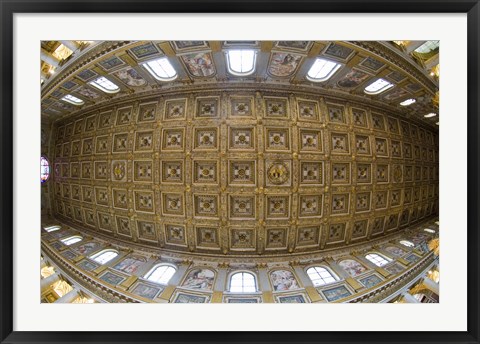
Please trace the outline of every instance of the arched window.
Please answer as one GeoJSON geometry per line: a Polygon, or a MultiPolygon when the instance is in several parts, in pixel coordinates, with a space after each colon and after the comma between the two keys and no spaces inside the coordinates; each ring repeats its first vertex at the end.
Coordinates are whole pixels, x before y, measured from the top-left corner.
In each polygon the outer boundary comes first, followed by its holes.
{"type": "Polygon", "coordinates": [[[114,250],[104,250],[90,257],[92,259],[97,262],[101,264],[104,264],[110,261],[116,257],[118,256],[118,252],[114,250]]]}
{"type": "Polygon", "coordinates": [[[177,74],[175,70],[169,61],[167,57],[163,57],[158,59],[144,63],[143,65],[146,70],[154,77],[158,80],[163,81],[171,81],[177,78],[177,74]]]}
{"type": "Polygon", "coordinates": [[[82,240],[83,238],[80,236],[74,236],[70,237],[62,239],[60,240],[66,245],[71,245],[76,243],[82,240]]]}
{"type": "Polygon", "coordinates": [[[428,41],[423,44],[417,48],[416,47],[415,52],[423,54],[426,54],[431,52],[434,51],[439,48],[440,41],[439,43],[438,39],[437,41],[428,41]]]}
{"type": "Polygon", "coordinates": [[[409,241],[405,240],[401,240],[400,243],[401,244],[407,247],[414,247],[415,245],[415,244],[409,241]]]}
{"type": "Polygon", "coordinates": [[[307,74],[307,79],[314,82],[320,82],[328,80],[341,66],[340,64],[321,58],[317,58],[313,65],[309,70],[307,74]]]}
{"type": "Polygon", "coordinates": [[[256,292],[256,282],[255,277],[252,273],[246,272],[237,272],[232,275],[230,279],[230,292],[245,293],[256,292]]]}
{"type": "Polygon", "coordinates": [[[407,99],[401,102],[400,103],[401,106],[408,106],[416,102],[416,99],[410,98],[408,99],[407,99]]]}
{"type": "Polygon", "coordinates": [[[380,254],[373,253],[369,253],[371,254],[368,254],[364,257],[374,264],[380,267],[385,265],[389,263],[389,259],[388,261],[385,257],[378,255],[380,254]]]}
{"type": "Polygon", "coordinates": [[[375,81],[366,87],[364,90],[365,93],[373,95],[381,93],[394,86],[394,85],[385,80],[381,78],[375,81]]]}
{"type": "Polygon", "coordinates": [[[66,95],[60,99],[63,100],[74,105],[79,106],[85,103],[84,102],[84,101],[80,99],[69,94],[66,95]]]}
{"type": "Polygon", "coordinates": [[[319,286],[335,282],[336,278],[325,268],[318,266],[313,266],[315,267],[311,267],[306,271],[308,275],[314,286],[319,286]]]}
{"type": "Polygon", "coordinates": [[[432,234],[436,233],[435,230],[429,228],[425,228],[424,231],[428,233],[432,233],[432,234]]]}
{"type": "Polygon", "coordinates": [[[41,183],[42,183],[46,182],[49,178],[50,174],[50,164],[47,158],[43,156],[41,156],[41,183]]]}
{"type": "Polygon", "coordinates": [[[61,229],[61,227],[57,225],[50,225],[52,226],[48,226],[44,227],[44,230],[48,232],[51,232],[56,231],[61,229]]]}
{"type": "Polygon", "coordinates": [[[176,271],[176,270],[177,269],[172,266],[168,265],[157,265],[148,272],[144,277],[145,279],[161,284],[167,284],[171,278],[172,278],[176,271]]]}
{"type": "Polygon", "coordinates": [[[120,89],[118,86],[106,78],[104,77],[100,77],[90,82],[91,85],[97,88],[106,93],[115,93],[119,91],[120,89]]]}
{"type": "Polygon", "coordinates": [[[255,68],[256,55],[256,51],[249,49],[240,49],[236,50],[229,50],[227,53],[227,62],[228,70],[231,74],[239,76],[244,76],[249,75],[253,73],[255,68]]]}

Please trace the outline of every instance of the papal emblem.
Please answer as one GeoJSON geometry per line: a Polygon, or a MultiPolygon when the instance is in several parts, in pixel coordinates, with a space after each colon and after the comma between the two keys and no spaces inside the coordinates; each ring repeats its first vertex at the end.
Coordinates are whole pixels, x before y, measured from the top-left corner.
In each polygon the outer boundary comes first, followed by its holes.
{"type": "Polygon", "coordinates": [[[279,162],[277,162],[272,164],[268,170],[268,174],[267,175],[270,182],[274,184],[279,185],[284,184],[289,178],[289,171],[285,163],[279,162]]]}

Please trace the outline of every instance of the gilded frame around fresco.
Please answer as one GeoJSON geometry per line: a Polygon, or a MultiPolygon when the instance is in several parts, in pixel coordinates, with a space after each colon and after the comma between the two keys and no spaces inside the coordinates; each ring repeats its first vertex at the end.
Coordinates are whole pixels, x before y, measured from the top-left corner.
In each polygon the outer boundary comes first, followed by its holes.
{"type": "Polygon", "coordinates": [[[189,12],[206,13],[251,12],[253,8],[258,13],[271,13],[273,8],[276,13],[462,13],[468,14],[468,148],[468,282],[468,330],[464,332],[320,332],[262,332],[255,332],[255,342],[322,342],[345,343],[372,342],[420,343],[432,342],[455,343],[479,343],[479,301],[478,297],[479,265],[478,249],[480,245],[478,233],[479,224],[478,199],[480,192],[478,181],[479,170],[478,166],[479,146],[478,135],[480,131],[478,94],[479,90],[479,25],[480,6],[477,0],[455,1],[451,0],[433,1],[390,2],[383,0],[354,1],[350,0],[279,1],[269,0],[249,1],[235,0],[223,3],[219,1],[184,1],[160,0],[152,1],[108,0],[75,2],[59,1],[28,1],[0,0],[2,31],[0,43],[1,48],[0,101],[2,112],[0,129],[1,135],[0,159],[3,167],[0,171],[1,219],[0,244],[0,343],[33,343],[42,342],[61,343],[65,342],[90,343],[96,342],[109,343],[166,343],[182,341],[186,343],[203,342],[251,342],[252,332],[183,332],[180,337],[178,332],[164,332],[160,335],[155,332],[29,332],[12,330],[15,310],[13,306],[13,230],[14,226],[13,211],[13,186],[14,172],[12,168],[14,156],[13,135],[13,47],[14,43],[13,18],[15,13],[148,13],[155,12],[162,13],[189,12]]]}

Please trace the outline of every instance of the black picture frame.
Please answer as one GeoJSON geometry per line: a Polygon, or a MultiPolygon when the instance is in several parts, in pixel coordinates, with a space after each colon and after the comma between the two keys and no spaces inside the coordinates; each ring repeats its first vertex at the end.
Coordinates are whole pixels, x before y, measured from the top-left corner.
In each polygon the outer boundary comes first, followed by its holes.
{"type": "Polygon", "coordinates": [[[478,0],[422,0],[400,1],[372,0],[363,1],[343,0],[302,0],[298,1],[268,0],[235,0],[222,2],[215,0],[150,0],[137,1],[125,0],[58,1],[54,0],[25,1],[0,0],[1,18],[1,41],[0,102],[2,111],[0,119],[1,144],[0,155],[0,214],[1,219],[0,236],[0,339],[1,343],[141,343],[170,343],[219,342],[252,343],[286,342],[299,343],[312,342],[353,343],[364,342],[419,343],[479,343],[479,300],[478,296],[479,270],[479,214],[478,209],[479,182],[479,101],[479,58],[480,6],[478,0]],[[467,13],[468,71],[468,210],[468,273],[467,288],[468,306],[467,331],[463,332],[254,332],[54,332],[26,332],[13,330],[13,226],[13,182],[15,174],[13,170],[13,47],[13,17],[15,13],[140,13],[179,13],[187,11],[191,13],[206,13],[249,12],[253,10],[258,13],[455,13],[467,13]]]}

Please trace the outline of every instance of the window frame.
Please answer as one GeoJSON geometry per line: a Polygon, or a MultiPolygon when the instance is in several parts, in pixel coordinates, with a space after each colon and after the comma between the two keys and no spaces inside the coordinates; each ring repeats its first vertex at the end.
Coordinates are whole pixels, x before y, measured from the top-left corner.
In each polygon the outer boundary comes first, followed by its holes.
{"type": "MultiPolygon", "coordinates": [[[[246,270],[237,270],[232,272],[231,272],[228,277],[228,283],[227,290],[229,293],[236,294],[255,294],[260,292],[259,286],[258,283],[258,278],[257,274],[252,271],[246,270]],[[249,274],[253,276],[254,284],[255,291],[231,291],[232,285],[232,277],[238,274],[249,274]]],[[[244,289],[243,282],[243,277],[242,280],[242,289],[244,289]]]]}
{"type": "Polygon", "coordinates": [[[242,77],[251,75],[255,73],[257,65],[257,62],[258,50],[254,49],[232,48],[231,49],[225,50],[225,56],[227,68],[228,73],[234,76],[237,76],[242,77]],[[252,69],[246,72],[239,72],[235,71],[231,68],[230,57],[230,52],[232,52],[233,51],[252,51],[253,53],[253,58],[252,69]]]}
{"type": "Polygon", "coordinates": [[[74,235],[64,238],[60,239],[60,240],[64,245],[69,246],[73,245],[74,244],[82,241],[83,239],[83,237],[79,235],[74,235]],[[68,241],[78,238],[81,240],[78,240],[72,243],[67,243],[68,241]]]}
{"type": "Polygon", "coordinates": [[[80,106],[85,104],[85,102],[81,99],[70,94],[67,94],[61,98],[61,100],[67,102],[76,106],[80,106]],[[77,102],[74,100],[68,98],[66,97],[71,97],[79,100],[79,102],[77,102]]]}
{"type": "Polygon", "coordinates": [[[310,67],[305,76],[306,79],[312,82],[324,82],[328,80],[343,66],[341,63],[334,61],[321,57],[316,57],[316,58],[314,62],[310,67]],[[319,60],[322,60],[328,62],[334,63],[335,65],[327,74],[325,77],[319,78],[314,78],[308,75],[313,67],[319,60]]]}
{"type": "Polygon", "coordinates": [[[90,259],[102,265],[103,265],[111,261],[117,257],[118,257],[120,253],[117,250],[113,249],[108,249],[108,248],[100,251],[89,256],[89,260],[90,259]],[[108,260],[104,262],[97,261],[96,259],[105,254],[109,252],[113,252],[117,254],[116,255],[108,260]]]}
{"type": "Polygon", "coordinates": [[[337,282],[340,280],[339,276],[332,272],[332,270],[323,265],[313,265],[306,267],[304,271],[309,279],[312,283],[314,287],[320,287],[329,285],[337,282]],[[331,282],[325,282],[324,278],[318,273],[317,268],[322,269],[323,269],[335,280],[331,282]],[[322,280],[325,283],[316,285],[314,281],[308,272],[308,271],[312,269],[314,269],[318,277],[318,279],[322,280]]]}
{"type": "Polygon", "coordinates": [[[112,94],[118,93],[120,90],[120,86],[116,84],[106,77],[104,76],[100,76],[96,78],[88,83],[90,85],[96,88],[105,93],[112,94]],[[118,88],[115,90],[110,90],[101,85],[96,81],[103,78],[118,88]]]}
{"type": "Polygon", "coordinates": [[[364,258],[368,260],[371,263],[378,267],[382,267],[392,262],[394,260],[378,252],[370,252],[366,254],[365,254],[364,258]],[[367,257],[371,255],[376,255],[386,262],[385,263],[380,265],[379,265],[367,257]]]}
{"type": "MultiPolygon", "coordinates": [[[[161,285],[168,285],[168,284],[173,277],[178,271],[178,269],[175,265],[167,263],[158,263],[153,266],[146,274],[144,274],[142,278],[146,280],[147,281],[161,285]],[[163,266],[175,269],[173,273],[165,284],[158,281],[150,279],[149,278],[158,268],[163,267],[163,266]]],[[[162,278],[165,273],[165,272],[161,275],[162,278]]]]}
{"type": "Polygon", "coordinates": [[[416,245],[412,242],[408,240],[400,240],[399,243],[404,246],[410,248],[416,247],[414,246],[416,245]],[[404,244],[407,243],[409,244],[404,244]]]}
{"type": "Polygon", "coordinates": [[[172,81],[178,78],[179,75],[178,72],[168,58],[168,57],[164,56],[163,57],[157,58],[147,61],[141,63],[141,66],[154,78],[159,81],[166,82],[172,81]],[[158,75],[149,64],[150,63],[159,61],[160,60],[166,60],[175,73],[175,75],[171,77],[165,78],[158,75]]]}
{"type": "Polygon", "coordinates": [[[377,95],[395,87],[395,84],[392,83],[383,78],[379,78],[369,84],[364,88],[364,93],[370,95],[377,95]],[[381,80],[387,83],[386,85],[377,90],[373,91],[368,91],[367,88],[380,81],[381,80]]]}
{"type": "Polygon", "coordinates": [[[43,229],[47,232],[52,232],[57,231],[61,229],[61,226],[59,225],[51,225],[49,226],[43,227],[43,229]]]}

